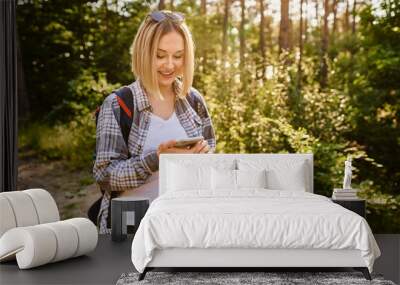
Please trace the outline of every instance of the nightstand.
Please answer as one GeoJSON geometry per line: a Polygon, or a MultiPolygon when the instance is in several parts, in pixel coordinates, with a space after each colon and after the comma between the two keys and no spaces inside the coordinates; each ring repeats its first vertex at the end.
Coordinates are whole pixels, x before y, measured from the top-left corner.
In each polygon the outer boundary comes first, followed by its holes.
{"type": "Polygon", "coordinates": [[[134,225],[134,234],[137,229],[149,206],[149,199],[144,197],[119,197],[111,200],[111,235],[112,241],[122,241],[127,238],[128,230],[128,225],[134,225]]]}
{"type": "Polygon", "coordinates": [[[348,200],[332,199],[333,202],[340,205],[345,208],[354,212],[365,218],[366,208],[366,200],[360,199],[348,200]]]}

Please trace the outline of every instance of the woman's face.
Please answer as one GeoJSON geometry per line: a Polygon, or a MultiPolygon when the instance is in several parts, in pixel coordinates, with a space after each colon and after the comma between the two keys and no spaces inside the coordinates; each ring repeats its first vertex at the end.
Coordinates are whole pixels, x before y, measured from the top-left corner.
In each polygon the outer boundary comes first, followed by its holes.
{"type": "Polygon", "coordinates": [[[172,85],[177,76],[181,76],[183,72],[184,56],[184,41],[182,36],[178,32],[173,31],[161,37],[158,47],[157,52],[156,61],[156,66],[158,81],[160,88],[164,87],[168,87],[172,85]]]}

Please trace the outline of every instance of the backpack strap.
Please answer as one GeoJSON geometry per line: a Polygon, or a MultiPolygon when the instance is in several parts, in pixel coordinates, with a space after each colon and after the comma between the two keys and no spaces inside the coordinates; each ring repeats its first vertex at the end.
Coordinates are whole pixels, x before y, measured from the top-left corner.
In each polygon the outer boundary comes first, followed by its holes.
{"type": "Polygon", "coordinates": [[[133,120],[133,95],[130,88],[125,86],[113,92],[117,95],[117,100],[120,107],[120,126],[124,141],[128,147],[128,140],[133,120]]]}
{"type": "MultiPolygon", "coordinates": [[[[124,86],[119,89],[113,91],[117,97],[117,101],[120,107],[120,126],[123,138],[128,147],[128,140],[133,120],[133,95],[129,87],[124,86]]],[[[95,124],[97,129],[97,127],[99,114],[101,109],[98,105],[94,113],[95,124]]],[[[93,156],[93,160],[97,159],[96,158],[96,150],[94,150],[93,156]]]]}

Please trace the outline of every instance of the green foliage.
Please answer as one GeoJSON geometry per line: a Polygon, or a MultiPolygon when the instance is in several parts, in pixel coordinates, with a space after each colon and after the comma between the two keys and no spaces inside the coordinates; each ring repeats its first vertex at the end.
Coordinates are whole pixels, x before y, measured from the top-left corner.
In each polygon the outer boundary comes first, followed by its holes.
{"type": "Polygon", "coordinates": [[[34,123],[19,130],[19,149],[27,148],[34,150],[34,155],[41,157],[43,159],[61,159],[69,162],[69,165],[74,168],[88,167],[91,163],[95,146],[95,129],[93,116],[89,114],[88,115],[76,118],[67,124],[58,124],[50,126],[44,123],[34,123]]]}
{"type": "Polygon", "coordinates": [[[72,167],[86,167],[92,163],[96,140],[95,133],[95,115],[96,108],[100,106],[104,99],[113,89],[117,88],[118,84],[109,84],[106,79],[104,73],[100,73],[94,74],[88,70],[83,70],[82,74],[68,83],[69,89],[71,96],[70,100],[65,100],[59,105],[54,108],[46,118],[63,116],[65,120],[51,123],[42,122],[34,123],[23,128],[19,133],[20,147],[27,147],[36,151],[38,155],[45,159],[61,159],[69,161],[72,167]]]}
{"type": "Polygon", "coordinates": [[[367,206],[367,219],[371,227],[375,233],[400,233],[400,195],[396,195],[384,194],[376,190],[377,187],[375,186],[373,181],[369,180],[361,182],[360,188],[364,190],[358,195],[368,201],[367,206]]]}
{"type": "Polygon", "coordinates": [[[394,157],[400,157],[400,130],[399,126],[400,108],[400,29],[400,3],[396,1],[383,1],[382,6],[383,15],[377,16],[369,7],[362,12],[361,42],[363,49],[355,57],[357,77],[349,87],[353,104],[357,110],[354,114],[354,120],[357,124],[353,136],[357,137],[360,142],[366,146],[366,151],[382,165],[377,173],[365,168],[365,175],[373,175],[376,182],[382,186],[382,192],[393,194],[400,189],[400,166],[394,157]]]}
{"type": "MultiPolygon", "coordinates": [[[[243,72],[251,74],[251,70],[241,70],[233,66],[221,72],[217,70],[204,79],[207,88],[202,90],[210,109],[217,132],[217,152],[234,153],[314,153],[314,160],[315,192],[324,195],[330,195],[334,187],[340,187],[342,182],[344,161],[349,154],[356,160],[373,162],[360,146],[352,145],[344,139],[342,134],[349,130],[346,117],[346,113],[349,108],[345,93],[335,89],[321,91],[316,85],[308,85],[304,87],[301,94],[296,94],[302,98],[291,98],[291,85],[293,81],[287,75],[287,69],[292,70],[295,66],[284,67],[277,64],[274,75],[265,82],[254,78],[248,79],[245,89],[239,79],[243,72]],[[290,105],[296,100],[296,108],[290,105]],[[290,111],[296,109],[294,113],[290,111]]],[[[357,180],[358,168],[354,172],[357,180]]]]}
{"type": "Polygon", "coordinates": [[[333,65],[336,72],[333,82],[346,92],[351,108],[348,113],[351,131],[344,134],[346,140],[361,146],[363,150],[370,158],[358,162],[358,174],[362,195],[368,199],[368,220],[375,232],[400,232],[400,192],[400,166],[398,162],[400,155],[400,129],[398,124],[400,115],[400,36],[400,2],[395,0],[380,2],[380,8],[375,10],[370,6],[366,6],[360,13],[360,19],[359,34],[350,41],[345,37],[340,51],[333,65]],[[353,49],[348,45],[353,44],[353,49]]]}
{"type": "Polygon", "coordinates": [[[105,73],[100,72],[96,73],[91,70],[83,70],[81,74],[74,79],[68,82],[68,90],[69,97],[63,100],[59,104],[54,106],[52,110],[47,117],[50,122],[62,118],[61,122],[65,122],[71,120],[75,120],[79,117],[84,117],[95,112],[95,111],[102,103],[106,96],[110,94],[114,90],[121,86],[121,84],[112,84],[107,81],[105,73]]]}
{"type": "MultiPolygon", "coordinates": [[[[176,10],[186,13],[186,18],[196,43],[196,68],[194,85],[205,96],[217,135],[217,152],[232,153],[314,153],[314,188],[316,193],[330,196],[333,188],[342,186],[344,160],[349,154],[353,158],[354,172],[353,187],[361,189],[360,195],[368,200],[368,220],[374,232],[385,233],[400,232],[400,163],[400,130],[399,126],[400,104],[400,3],[396,0],[382,1],[379,14],[367,4],[360,10],[356,33],[342,32],[331,38],[327,56],[328,70],[328,85],[323,89],[319,84],[321,53],[321,27],[312,27],[305,43],[300,74],[298,67],[298,48],[279,55],[273,42],[278,30],[271,27],[266,36],[268,43],[265,67],[259,52],[259,27],[254,19],[259,13],[251,7],[247,10],[245,63],[239,64],[238,19],[233,16],[229,23],[227,55],[221,54],[223,16],[219,2],[207,3],[210,8],[206,15],[201,15],[197,1],[177,1],[176,10]],[[227,58],[227,65],[223,66],[223,57],[227,58]]],[[[138,28],[152,1],[47,1],[36,0],[22,2],[18,7],[18,23],[27,87],[34,117],[44,119],[20,129],[20,147],[32,149],[42,158],[68,160],[73,167],[90,167],[95,146],[94,110],[112,90],[133,80],[130,70],[129,47],[138,28]]],[[[272,16],[265,18],[272,25],[272,16]]],[[[91,181],[80,181],[85,184],[91,181]]]]}
{"type": "MultiPolygon", "coordinates": [[[[149,9],[149,1],[123,1],[65,0],[61,1],[31,0],[20,2],[17,8],[17,22],[27,91],[30,104],[32,108],[31,116],[35,119],[43,119],[42,115],[65,100],[74,101],[71,96],[69,82],[84,74],[86,69],[94,73],[103,73],[109,82],[127,84],[132,80],[132,74],[130,70],[130,60],[129,49],[140,22],[149,9]]],[[[63,120],[65,115],[61,112],[58,117],[51,117],[47,120],[63,120]]]]}

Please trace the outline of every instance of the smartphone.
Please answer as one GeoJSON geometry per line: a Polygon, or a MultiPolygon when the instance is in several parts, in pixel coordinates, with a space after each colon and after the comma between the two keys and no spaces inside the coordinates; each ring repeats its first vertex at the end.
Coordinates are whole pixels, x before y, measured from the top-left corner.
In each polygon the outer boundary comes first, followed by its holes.
{"type": "Polygon", "coordinates": [[[182,147],[191,146],[204,139],[204,137],[203,136],[200,136],[196,137],[190,138],[179,140],[176,141],[175,147],[182,147]]]}

